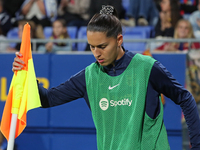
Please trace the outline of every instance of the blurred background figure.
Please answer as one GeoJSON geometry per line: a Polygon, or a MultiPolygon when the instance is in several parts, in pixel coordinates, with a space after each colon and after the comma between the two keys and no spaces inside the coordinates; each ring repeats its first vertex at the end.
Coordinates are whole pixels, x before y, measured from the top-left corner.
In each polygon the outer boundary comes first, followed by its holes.
{"type": "Polygon", "coordinates": [[[61,18],[65,20],[67,24],[67,26],[75,26],[79,27],[82,26],[86,26],[90,18],[89,12],[90,0],[61,0],[61,1],[58,8],[58,18],[61,18]]]}
{"type": "Polygon", "coordinates": [[[188,16],[195,11],[198,10],[198,6],[197,6],[199,2],[199,0],[182,0],[180,4],[180,7],[181,15],[183,15],[185,19],[188,19],[188,16]]]}
{"type": "MultiPolygon", "coordinates": [[[[174,34],[174,39],[180,39],[191,38],[195,38],[193,33],[193,29],[192,26],[188,20],[182,19],[180,20],[179,20],[176,26],[174,34]]],[[[171,51],[188,51],[190,49],[199,49],[200,47],[200,43],[194,42],[195,43],[191,43],[191,45],[187,42],[183,43],[165,43],[159,47],[154,50],[155,51],[164,51],[162,52],[171,51]]]]}
{"type": "MultiPolygon", "coordinates": [[[[18,34],[17,32],[18,36],[18,39],[22,39],[23,28],[26,23],[28,22],[30,24],[31,28],[31,38],[36,38],[34,39],[38,38],[38,35],[36,33],[36,26],[34,22],[30,20],[22,19],[24,20],[19,20],[18,23],[18,34]]],[[[21,43],[18,43],[13,46],[9,46],[6,50],[8,52],[15,52],[20,50],[21,43]]],[[[36,45],[36,49],[39,45],[39,44],[38,42],[36,45]]],[[[33,47],[32,45],[32,49],[33,51],[33,47]]]]}
{"type": "Polygon", "coordinates": [[[8,31],[12,28],[11,17],[8,13],[8,12],[5,11],[4,6],[4,1],[2,0],[0,0],[0,26],[2,31],[1,31],[4,36],[6,36],[8,31]]]}
{"type": "Polygon", "coordinates": [[[155,28],[155,37],[173,37],[174,35],[174,29],[179,19],[182,19],[182,17],[180,13],[179,4],[179,0],[161,0],[160,5],[160,12],[158,21],[155,28]]]}
{"type": "MultiPolygon", "coordinates": [[[[53,30],[52,32],[52,36],[49,38],[53,40],[54,39],[68,39],[70,38],[67,31],[66,24],[65,20],[61,19],[58,19],[54,21],[52,25],[53,30]]],[[[50,52],[67,51],[71,51],[72,49],[72,47],[66,42],[67,43],[62,43],[48,42],[44,47],[44,45],[40,45],[38,49],[38,52],[50,52]]]]}
{"type": "Polygon", "coordinates": [[[55,0],[25,0],[22,5],[21,8],[21,10],[17,13],[19,13],[18,18],[21,19],[28,19],[33,21],[37,24],[41,24],[43,27],[47,26],[51,26],[51,24],[57,17],[57,1],[55,0]]]}
{"type": "Polygon", "coordinates": [[[197,8],[199,9],[195,11],[189,16],[189,20],[193,27],[195,37],[198,38],[200,38],[200,2],[199,1],[197,6],[199,6],[197,8]]]}
{"type": "MultiPolygon", "coordinates": [[[[5,50],[9,47],[9,43],[5,42],[0,42],[0,53],[5,52],[7,51],[5,50]]],[[[7,39],[5,35],[3,33],[1,26],[0,27],[0,40],[6,40],[7,39]]]]}
{"type": "Polygon", "coordinates": [[[25,19],[33,21],[35,24],[35,31],[38,36],[38,38],[42,38],[41,39],[45,38],[42,33],[43,33],[43,28],[47,26],[51,26],[52,22],[57,18],[57,0],[24,0],[19,11],[16,12],[16,25],[19,19],[20,20],[25,19]]]}
{"type": "Polygon", "coordinates": [[[148,25],[155,26],[157,22],[159,15],[159,13],[155,3],[154,0],[129,0],[129,5],[128,9],[126,13],[126,17],[129,19],[121,19],[122,24],[126,26],[136,26],[134,25],[142,26],[146,26],[148,25]]]}

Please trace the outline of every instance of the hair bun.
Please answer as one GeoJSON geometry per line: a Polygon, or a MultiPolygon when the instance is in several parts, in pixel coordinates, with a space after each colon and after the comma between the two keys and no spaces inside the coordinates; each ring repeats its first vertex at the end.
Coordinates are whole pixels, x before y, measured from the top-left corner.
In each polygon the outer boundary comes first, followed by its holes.
{"type": "Polygon", "coordinates": [[[102,14],[113,15],[114,9],[114,7],[109,5],[105,6],[106,5],[102,5],[102,9],[100,10],[100,14],[102,14]]]}

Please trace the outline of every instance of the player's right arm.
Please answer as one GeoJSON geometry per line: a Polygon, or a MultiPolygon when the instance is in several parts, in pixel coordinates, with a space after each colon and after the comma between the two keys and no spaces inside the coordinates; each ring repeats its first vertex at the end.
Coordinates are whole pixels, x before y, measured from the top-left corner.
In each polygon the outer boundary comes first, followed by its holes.
{"type": "MultiPolygon", "coordinates": [[[[43,86],[38,83],[38,86],[40,98],[42,106],[43,107],[51,107],[63,104],[69,102],[70,102],[79,98],[82,98],[87,99],[87,95],[85,81],[85,70],[83,70],[81,71],[67,80],[63,83],[55,87],[49,89],[45,89],[43,86]]],[[[18,58],[23,57],[19,52],[16,52],[16,56],[14,59],[12,70],[14,71],[23,69],[23,61],[18,58]]],[[[88,101],[86,99],[86,101],[88,105],[88,101]]]]}
{"type": "Polygon", "coordinates": [[[41,99],[42,107],[51,107],[59,105],[70,102],[79,98],[84,98],[85,100],[88,105],[87,96],[85,81],[85,70],[83,70],[78,73],[59,85],[55,87],[48,89],[43,88],[40,84],[38,85],[40,98],[41,99]]]}

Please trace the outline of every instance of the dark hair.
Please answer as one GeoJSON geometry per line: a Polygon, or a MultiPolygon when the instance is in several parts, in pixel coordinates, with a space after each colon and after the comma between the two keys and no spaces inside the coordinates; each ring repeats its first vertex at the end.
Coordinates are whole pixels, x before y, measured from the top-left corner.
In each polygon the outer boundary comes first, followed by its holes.
{"type": "Polygon", "coordinates": [[[177,24],[178,20],[182,18],[180,14],[180,11],[179,0],[170,0],[171,14],[171,22],[173,27],[175,28],[176,24],[177,24]]]}
{"type": "Polygon", "coordinates": [[[122,27],[121,23],[118,18],[116,9],[112,6],[106,5],[107,6],[102,6],[102,10],[98,13],[94,15],[88,24],[87,29],[87,31],[98,32],[105,32],[107,37],[111,37],[118,38],[116,37],[120,34],[122,34],[122,27]]]}

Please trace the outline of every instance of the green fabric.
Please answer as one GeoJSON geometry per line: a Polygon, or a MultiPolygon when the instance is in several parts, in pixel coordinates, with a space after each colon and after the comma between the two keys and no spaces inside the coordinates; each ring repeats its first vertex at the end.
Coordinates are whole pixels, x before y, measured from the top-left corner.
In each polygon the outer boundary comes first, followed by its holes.
{"type": "Polygon", "coordinates": [[[161,102],[161,110],[159,114],[156,119],[151,119],[145,112],[145,100],[147,91],[147,87],[149,80],[150,73],[155,60],[148,56],[144,56],[140,54],[136,54],[126,69],[123,73],[117,76],[110,76],[103,71],[103,67],[96,63],[94,63],[87,67],[85,72],[86,80],[86,85],[89,101],[91,108],[93,118],[97,133],[97,146],[99,150],[170,150],[169,146],[165,127],[163,123],[163,107],[161,102]]]}

